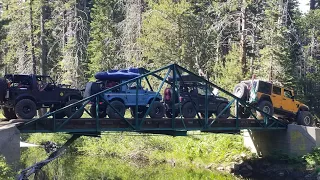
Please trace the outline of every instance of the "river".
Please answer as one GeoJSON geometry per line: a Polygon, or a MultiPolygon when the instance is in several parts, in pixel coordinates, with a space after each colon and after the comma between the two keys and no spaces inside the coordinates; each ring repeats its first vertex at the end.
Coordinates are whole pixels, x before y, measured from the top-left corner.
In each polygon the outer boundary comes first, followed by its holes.
{"type": "MultiPolygon", "coordinates": [[[[190,179],[194,180],[199,179],[213,179],[217,180],[235,179],[237,178],[227,173],[216,172],[202,168],[178,167],[173,164],[175,163],[169,164],[168,163],[162,164],[152,165],[137,163],[116,158],[106,158],[94,156],[74,155],[67,153],[53,161],[43,168],[40,179],[61,180],[112,180],[142,179],[163,180],[186,180],[190,179]]],[[[24,150],[22,153],[22,162],[26,167],[36,162],[44,159],[44,153],[42,149],[33,147],[32,150],[24,150]]],[[[34,177],[29,179],[35,179],[34,177]]]]}

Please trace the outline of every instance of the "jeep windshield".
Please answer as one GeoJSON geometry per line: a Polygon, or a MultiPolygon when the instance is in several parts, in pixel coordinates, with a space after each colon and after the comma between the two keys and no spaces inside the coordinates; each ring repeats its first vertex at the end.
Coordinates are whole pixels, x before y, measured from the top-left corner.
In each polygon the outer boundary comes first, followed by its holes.
{"type": "Polygon", "coordinates": [[[51,77],[49,76],[36,76],[37,83],[38,82],[46,83],[55,84],[51,77]]]}

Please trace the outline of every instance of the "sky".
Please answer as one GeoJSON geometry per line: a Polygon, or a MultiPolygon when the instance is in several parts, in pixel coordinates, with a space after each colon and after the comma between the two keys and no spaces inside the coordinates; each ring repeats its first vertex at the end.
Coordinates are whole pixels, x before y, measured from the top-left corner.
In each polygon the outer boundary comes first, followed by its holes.
{"type": "Polygon", "coordinates": [[[309,0],[298,0],[299,4],[299,8],[302,13],[305,13],[309,11],[309,0]]]}

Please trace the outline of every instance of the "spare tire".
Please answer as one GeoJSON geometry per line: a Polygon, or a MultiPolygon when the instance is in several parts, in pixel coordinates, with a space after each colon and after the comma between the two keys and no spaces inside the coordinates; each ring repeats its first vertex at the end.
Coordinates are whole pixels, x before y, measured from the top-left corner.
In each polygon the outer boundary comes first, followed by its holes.
{"type": "Polygon", "coordinates": [[[0,78],[0,101],[4,101],[6,93],[8,86],[7,82],[4,78],[0,78]]]}
{"type": "Polygon", "coordinates": [[[247,100],[248,98],[248,90],[247,85],[243,83],[240,83],[236,85],[234,89],[233,94],[237,97],[243,100],[247,100]]]}

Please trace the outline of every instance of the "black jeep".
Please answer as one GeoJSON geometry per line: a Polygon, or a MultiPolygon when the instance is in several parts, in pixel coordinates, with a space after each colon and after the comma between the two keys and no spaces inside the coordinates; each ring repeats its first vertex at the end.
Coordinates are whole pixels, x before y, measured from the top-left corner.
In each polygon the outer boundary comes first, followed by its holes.
{"type": "MultiPolygon", "coordinates": [[[[172,111],[174,103],[175,113],[176,118],[180,113],[180,104],[181,106],[181,115],[185,118],[194,118],[198,112],[204,118],[205,111],[206,97],[206,93],[207,91],[208,104],[208,117],[212,117],[212,114],[219,115],[227,106],[229,102],[226,98],[214,95],[211,88],[210,89],[209,85],[206,91],[206,84],[202,82],[202,78],[196,76],[188,75],[183,75],[182,78],[178,78],[176,82],[180,82],[176,86],[175,97],[173,91],[172,86],[165,89],[164,96],[164,101],[166,109],[166,115],[169,119],[173,116],[172,111]]],[[[228,108],[218,117],[223,118],[228,118],[230,115],[230,108],[228,108]]],[[[173,78],[169,77],[169,82],[173,83],[173,78]]]]}
{"type": "MultiPolygon", "coordinates": [[[[55,84],[55,83],[50,76],[32,75],[18,75],[8,74],[3,77],[5,78],[0,78],[0,104],[3,111],[3,115],[8,119],[13,119],[17,118],[24,119],[32,119],[40,108],[50,108],[50,112],[56,110],[65,106],[76,102],[82,99],[82,96],[80,91],[76,89],[72,89],[67,85],[55,84]]],[[[80,104],[76,107],[67,109],[67,110],[61,113],[56,114],[55,118],[59,119],[65,116],[69,117],[82,105],[80,104]]],[[[82,117],[83,111],[79,112],[72,117],[76,119],[82,117]]]]}

